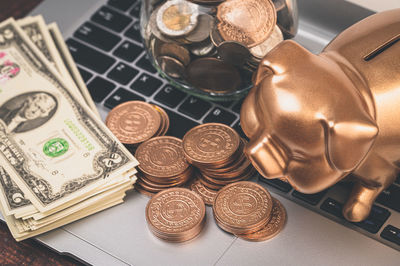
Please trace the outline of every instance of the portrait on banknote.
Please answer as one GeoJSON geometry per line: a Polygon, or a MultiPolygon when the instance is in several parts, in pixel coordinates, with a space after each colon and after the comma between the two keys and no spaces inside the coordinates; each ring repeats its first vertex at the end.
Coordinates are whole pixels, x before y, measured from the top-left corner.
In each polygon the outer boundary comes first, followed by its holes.
{"type": "Polygon", "coordinates": [[[22,133],[39,127],[47,122],[53,116],[57,109],[57,101],[55,97],[47,92],[38,91],[36,92],[31,92],[15,96],[0,106],[0,119],[8,133],[22,133]]]}

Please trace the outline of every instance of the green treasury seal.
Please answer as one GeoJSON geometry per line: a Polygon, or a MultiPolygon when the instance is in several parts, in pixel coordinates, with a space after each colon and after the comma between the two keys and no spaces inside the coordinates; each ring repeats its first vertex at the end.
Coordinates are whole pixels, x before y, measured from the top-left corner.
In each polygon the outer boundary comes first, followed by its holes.
{"type": "Polygon", "coordinates": [[[60,138],[55,138],[48,141],[44,144],[43,151],[47,156],[52,157],[56,157],[60,156],[64,154],[68,151],[69,147],[69,146],[68,142],[64,139],[60,138]]]}

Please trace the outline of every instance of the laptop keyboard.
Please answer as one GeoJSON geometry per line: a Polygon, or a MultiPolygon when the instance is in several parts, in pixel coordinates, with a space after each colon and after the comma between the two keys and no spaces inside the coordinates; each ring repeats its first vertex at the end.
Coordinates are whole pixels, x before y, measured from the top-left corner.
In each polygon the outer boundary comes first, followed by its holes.
{"type": "MultiPolygon", "coordinates": [[[[216,122],[223,123],[231,126],[238,131],[241,136],[245,137],[240,127],[239,114],[242,101],[230,102],[212,103],[187,94],[173,87],[160,77],[148,58],[143,46],[140,31],[140,0],[109,0],[106,5],[101,6],[95,13],[74,32],[73,37],[67,40],[67,44],[73,56],[93,98],[96,103],[110,109],[126,101],[137,100],[147,101],[164,107],[170,118],[170,128],[167,134],[181,138],[191,128],[201,123],[216,122]]],[[[394,248],[400,250],[400,176],[394,184],[384,191],[378,198],[368,218],[360,223],[348,223],[342,216],[343,198],[336,195],[348,195],[350,187],[345,183],[341,183],[327,190],[314,194],[303,194],[293,189],[289,184],[279,180],[269,180],[258,178],[273,191],[301,205],[394,248]]]]}

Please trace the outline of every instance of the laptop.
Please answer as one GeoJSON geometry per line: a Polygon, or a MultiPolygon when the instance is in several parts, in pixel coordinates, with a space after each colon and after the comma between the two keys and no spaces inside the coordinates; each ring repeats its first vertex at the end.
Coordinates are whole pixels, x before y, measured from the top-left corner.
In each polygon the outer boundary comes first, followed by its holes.
{"type": "MultiPolygon", "coordinates": [[[[400,178],[378,198],[370,216],[365,222],[355,224],[345,221],[341,216],[341,208],[349,189],[348,184],[339,184],[321,193],[306,195],[293,190],[289,185],[278,180],[265,180],[256,176],[252,179],[264,186],[286,207],[288,220],[282,232],[272,240],[257,243],[244,241],[218,228],[214,220],[211,207],[207,207],[207,221],[204,229],[198,237],[188,242],[178,244],[168,243],[158,239],[148,230],[145,218],[145,206],[149,200],[147,196],[134,192],[128,193],[125,203],[37,237],[38,241],[59,253],[74,257],[86,263],[96,265],[383,265],[400,265],[400,178]]],[[[141,40],[139,15],[141,2],[137,0],[46,0],[33,11],[32,15],[43,14],[47,22],[57,21],[103,119],[111,108],[127,100],[143,100],[158,104],[167,110],[171,121],[171,128],[167,134],[181,138],[187,130],[204,122],[220,122],[230,125],[240,132],[239,113],[241,102],[212,103],[191,96],[170,86],[158,74],[146,57],[141,40]],[[99,37],[92,35],[104,31],[122,39],[109,51],[104,51],[97,45],[99,37]],[[136,75],[127,77],[124,73],[118,71],[120,63],[133,68],[136,75]],[[126,22],[121,31],[111,29],[109,19],[126,22]],[[108,70],[100,72],[98,66],[103,66],[108,70]],[[94,30],[82,30],[83,26],[94,30]]],[[[357,21],[375,12],[345,0],[298,0],[300,22],[298,34],[295,40],[316,54],[337,34],[357,21]]],[[[364,4],[368,1],[350,0],[364,4]]]]}

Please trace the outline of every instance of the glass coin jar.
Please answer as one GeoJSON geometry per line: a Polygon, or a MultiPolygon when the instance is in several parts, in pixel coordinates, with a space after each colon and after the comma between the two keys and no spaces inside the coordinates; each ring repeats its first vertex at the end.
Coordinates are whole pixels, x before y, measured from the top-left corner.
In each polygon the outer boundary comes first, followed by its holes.
{"type": "Polygon", "coordinates": [[[207,100],[220,101],[226,101],[238,99],[246,95],[252,84],[252,76],[262,58],[272,49],[283,40],[294,36],[297,29],[297,15],[296,0],[143,0],[141,11],[141,31],[145,46],[151,61],[162,77],[168,80],[170,84],[191,94],[207,100]]]}

